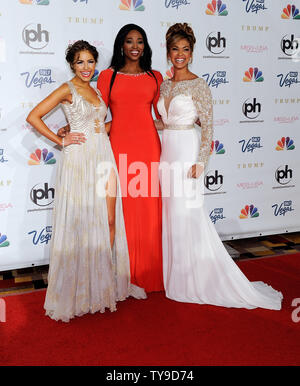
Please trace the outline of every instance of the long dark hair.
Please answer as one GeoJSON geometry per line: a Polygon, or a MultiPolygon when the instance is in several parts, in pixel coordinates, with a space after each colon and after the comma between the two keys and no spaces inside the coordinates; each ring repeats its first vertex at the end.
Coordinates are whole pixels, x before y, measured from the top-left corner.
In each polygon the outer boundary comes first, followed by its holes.
{"type": "Polygon", "coordinates": [[[148,41],[146,33],[143,28],[135,24],[127,24],[120,29],[115,39],[113,51],[113,55],[111,61],[110,67],[114,70],[111,80],[110,84],[109,97],[110,97],[112,87],[114,83],[117,73],[125,64],[125,57],[122,53],[122,50],[124,43],[126,37],[130,31],[135,30],[139,32],[142,36],[144,44],[144,49],[143,56],[140,57],[139,62],[140,66],[148,75],[153,76],[158,86],[157,80],[153,72],[151,67],[152,63],[152,51],[148,41]]]}

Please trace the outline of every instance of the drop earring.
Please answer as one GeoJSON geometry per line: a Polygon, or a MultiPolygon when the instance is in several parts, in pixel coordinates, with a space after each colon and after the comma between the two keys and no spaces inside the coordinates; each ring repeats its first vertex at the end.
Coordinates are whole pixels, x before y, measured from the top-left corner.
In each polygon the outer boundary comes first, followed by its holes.
{"type": "Polygon", "coordinates": [[[124,55],[123,48],[122,46],[121,48],[121,56],[123,56],[124,55]]]}

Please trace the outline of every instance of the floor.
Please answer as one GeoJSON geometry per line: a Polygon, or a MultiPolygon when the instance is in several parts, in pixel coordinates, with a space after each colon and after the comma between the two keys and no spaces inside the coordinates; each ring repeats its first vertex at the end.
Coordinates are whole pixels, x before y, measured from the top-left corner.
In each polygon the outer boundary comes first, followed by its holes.
{"type": "MultiPolygon", "coordinates": [[[[300,252],[300,232],[295,233],[289,233],[244,239],[223,242],[230,256],[236,261],[241,260],[265,257],[271,257],[276,255],[291,254],[300,252]]],[[[0,295],[6,295],[22,293],[42,289],[47,287],[47,283],[48,265],[44,265],[22,269],[17,269],[9,271],[0,271],[0,295]]]]}

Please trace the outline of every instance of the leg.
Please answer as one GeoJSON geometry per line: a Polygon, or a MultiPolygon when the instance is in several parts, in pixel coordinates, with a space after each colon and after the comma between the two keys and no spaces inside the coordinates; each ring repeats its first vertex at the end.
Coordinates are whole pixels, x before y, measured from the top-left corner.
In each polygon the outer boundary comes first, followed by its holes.
{"type": "Polygon", "coordinates": [[[116,204],[117,184],[117,180],[116,175],[114,170],[112,169],[109,176],[106,186],[106,201],[108,217],[108,222],[110,234],[110,238],[111,250],[113,247],[115,235],[115,208],[116,204]]]}

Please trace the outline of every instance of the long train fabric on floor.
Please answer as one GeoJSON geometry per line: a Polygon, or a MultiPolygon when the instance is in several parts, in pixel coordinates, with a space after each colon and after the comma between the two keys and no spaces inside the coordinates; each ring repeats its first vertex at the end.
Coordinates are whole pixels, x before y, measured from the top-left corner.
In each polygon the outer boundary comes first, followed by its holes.
{"type": "Polygon", "coordinates": [[[180,303],[166,299],[163,292],[152,294],[144,301],[129,300],[119,303],[117,312],[91,315],[76,318],[69,323],[55,322],[44,315],[43,307],[45,290],[21,295],[3,297],[6,304],[6,323],[0,323],[0,365],[7,365],[156,365],[279,365],[300,365],[300,312],[292,301],[300,297],[300,254],[239,262],[238,265],[250,280],[263,280],[282,290],[284,297],[282,311],[274,311],[259,309],[249,310],[180,303]]]}

